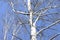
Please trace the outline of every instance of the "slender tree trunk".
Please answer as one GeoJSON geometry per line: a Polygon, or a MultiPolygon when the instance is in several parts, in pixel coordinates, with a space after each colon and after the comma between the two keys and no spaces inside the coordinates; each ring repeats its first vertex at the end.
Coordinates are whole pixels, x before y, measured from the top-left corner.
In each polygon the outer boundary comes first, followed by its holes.
{"type": "Polygon", "coordinates": [[[33,19],[33,12],[31,8],[31,0],[28,0],[28,10],[30,15],[30,19],[28,20],[30,20],[31,32],[31,40],[36,40],[36,30],[35,23],[33,26],[33,21],[32,23],[33,19]]]}

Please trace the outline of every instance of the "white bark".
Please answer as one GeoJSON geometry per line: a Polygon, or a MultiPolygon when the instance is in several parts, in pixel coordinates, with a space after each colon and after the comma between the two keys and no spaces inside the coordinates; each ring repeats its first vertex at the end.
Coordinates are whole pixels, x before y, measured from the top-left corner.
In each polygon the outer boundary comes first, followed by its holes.
{"type": "Polygon", "coordinates": [[[34,26],[32,20],[33,18],[33,14],[32,16],[33,12],[31,8],[31,0],[28,0],[28,10],[30,15],[30,19],[31,31],[31,40],[36,40],[36,28],[34,23],[34,26]]]}

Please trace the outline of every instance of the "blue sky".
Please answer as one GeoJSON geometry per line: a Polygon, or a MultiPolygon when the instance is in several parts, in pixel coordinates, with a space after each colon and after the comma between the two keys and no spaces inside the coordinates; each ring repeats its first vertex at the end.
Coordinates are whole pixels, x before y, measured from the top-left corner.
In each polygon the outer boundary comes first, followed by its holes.
{"type": "Polygon", "coordinates": [[[7,8],[8,7],[4,5],[8,5],[2,1],[0,1],[0,40],[3,40],[3,17],[5,14],[5,12],[7,8]]]}

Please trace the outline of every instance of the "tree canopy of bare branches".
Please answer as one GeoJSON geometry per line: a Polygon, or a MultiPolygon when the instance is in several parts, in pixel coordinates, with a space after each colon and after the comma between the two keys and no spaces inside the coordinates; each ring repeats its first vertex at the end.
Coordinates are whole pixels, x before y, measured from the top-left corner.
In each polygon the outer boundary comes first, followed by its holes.
{"type": "MultiPolygon", "coordinates": [[[[3,17],[3,21],[4,25],[3,28],[4,38],[2,39],[7,40],[8,40],[10,35],[10,38],[11,36],[10,40],[52,40],[58,36],[60,35],[60,28],[59,30],[60,26],[59,28],[60,24],[60,1],[58,0],[12,0],[14,1],[10,0],[2,0],[2,1],[7,3],[9,5],[7,6],[11,8],[5,9],[7,10],[5,16],[3,17]],[[54,35],[55,34],[57,35],[54,35]]],[[[60,40],[60,38],[58,39],[60,40]]]]}

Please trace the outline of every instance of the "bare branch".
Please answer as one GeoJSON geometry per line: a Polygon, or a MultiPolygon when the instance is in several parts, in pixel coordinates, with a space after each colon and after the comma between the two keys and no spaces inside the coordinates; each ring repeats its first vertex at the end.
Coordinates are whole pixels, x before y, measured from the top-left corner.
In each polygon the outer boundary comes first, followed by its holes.
{"type": "Polygon", "coordinates": [[[50,25],[44,28],[37,32],[37,35],[43,31],[48,29],[56,24],[60,22],[60,20],[58,20],[56,21],[50,25]]]}
{"type": "Polygon", "coordinates": [[[60,6],[56,5],[54,6],[50,6],[43,8],[42,8],[39,10],[33,13],[40,13],[42,10],[42,12],[48,9],[52,9],[60,7],[60,6]]]}
{"type": "Polygon", "coordinates": [[[16,37],[17,39],[22,40],[22,39],[12,34],[12,36],[16,37]]]}
{"type": "Polygon", "coordinates": [[[60,35],[60,34],[55,34],[54,36],[49,39],[49,40],[53,40],[55,38],[60,35]]]}
{"type": "Polygon", "coordinates": [[[33,24],[33,25],[36,24],[36,23],[43,12],[44,13],[48,11],[46,10],[53,8],[57,8],[57,6],[49,6],[49,7],[41,9],[41,12],[40,13],[33,24]]]}
{"type": "Polygon", "coordinates": [[[20,14],[26,14],[26,12],[20,11],[16,11],[14,7],[14,3],[12,1],[10,4],[12,8],[13,12],[20,14]]]}
{"type": "Polygon", "coordinates": [[[41,0],[41,2],[38,2],[38,0],[37,1],[37,2],[35,6],[35,8],[36,8],[41,5],[41,4],[45,1],[41,0]]]}
{"type": "Polygon", "coordinates": [[[41,15],[41,14],[46,12],[48,9],[47,9],[45,10],[43,11],[45,12],[41,11],[40,13],[33,24],[33,25],[36,24],[36,23],[41,15]]]}

